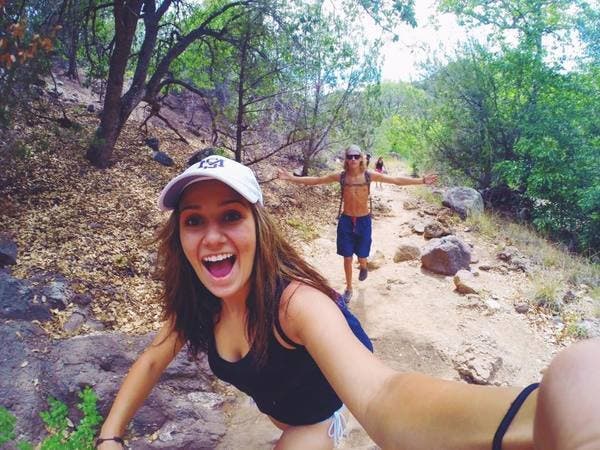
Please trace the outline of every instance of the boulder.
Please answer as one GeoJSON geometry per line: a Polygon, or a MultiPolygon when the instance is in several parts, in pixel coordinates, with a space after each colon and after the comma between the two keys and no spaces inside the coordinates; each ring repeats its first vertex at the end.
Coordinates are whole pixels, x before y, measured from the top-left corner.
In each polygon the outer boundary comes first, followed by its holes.
{"type": "Polygon", "coordinates": [[[17,247],[13,240],[6,235],[0,235],[0,268],[10,265],[16,265],[17,247]]]}
{"type": "Polygon", "coordinates": [[[432,220],[425,225],[424,230],[423,237],[426,239],[438,238],[452,234],[451,231],[439,222],[435,220],[432,220]]]}
{"type": "Polygon", "coordinates": [[[405,261],[414,260],[419,258],[421,254],[420,249],[416,246],[409,244],[401,244],[396,251],[393,259],[395,263],[397,263],[405,261]]]}
{"type": "Polygon", "coordinates": [[[433,272],[445,275],[454,275],[461,269],[469,269],[471,258],[471,252],[469,246],[454,235],[450,235],[437,239],[433,239],[422,249],[421,262],[424,268],[433,272]]]}
{"type": "Polygon", "coordinates": [[[468,216],[483,214],[484,206],[483,199],[480,193],[474,189],[467,187],[455,187],[447,190],[444,194],[442,204],[456,211],[464,221],[468,216]]]}
{"type": "MultiPolygon", "coordinates": [[[[3,406],[17,417],[17,436],[38,443],[46,434],[38,412],[47,410],[47,396],[55,397],[70,407],[69,416],[74,423],[80,422],[81,413],[76,407],[79,392],[86,386],[91,386],[97,395],[99,411],[105,418],[123,379],[133,362],[154,337],[153,332],[139,337],[117,333],[101,333],[85,336],[79,336],[54,343],[45,337],[40,329],[26,322],[0,324],[0,340],[7,348],[0,355],[0,396],[3,406]]],[[[215,448],[225,433],[225,420],[221,408],[227,397],[214,391],[215,379],[210,371],[205,356],[193,362],[183,350],[164,372],[159,382],[131,422],[128,432],[131,448],[162,449],[215,448]],[[145,439],[148,434],[159,436],[154,440],[145,439]]]]}
{"type": "Polygon", "coordinates": [[[23,320],[36,320],[45,321],[51,319],[50,306],[48,303],[42,301],[42,296],[36,295],[29,281],[16,279],[9,274],[4,272],[0,272],[0,318],[23,320]]]}

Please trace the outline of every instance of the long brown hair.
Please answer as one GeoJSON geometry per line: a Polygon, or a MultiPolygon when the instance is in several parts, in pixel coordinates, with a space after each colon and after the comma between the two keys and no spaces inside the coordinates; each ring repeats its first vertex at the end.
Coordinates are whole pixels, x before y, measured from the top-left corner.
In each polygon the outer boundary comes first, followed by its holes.
{"type": "MultiPolygon", "coordinates": [[[[257,365],[262,365],[266,362],[268,340],[273,331],[274,321],[279,311],[282,282],[297,280],[316,288],[334,300],[337,295],[322,275],[303,259],[281,235],[264,207],[257,204],[250,204],[256,226],[256,250],[251,279],[250,294],[246,301],[248,311],[246,329],[257,365]]],[[[200,281],[191,265],[185,256],[181,245],[179,231],[179,212],[175,209],[158,234],[159,250],[159,268],[164,286],[162,297],[164,319],[172,321],[175,330],[181,339],[188,343],[189,352],[195,357],[200,352],[206,352],[210,341],[213,337],[214,322],[218,321],[222,301],[211,293],[200,281]]]]}

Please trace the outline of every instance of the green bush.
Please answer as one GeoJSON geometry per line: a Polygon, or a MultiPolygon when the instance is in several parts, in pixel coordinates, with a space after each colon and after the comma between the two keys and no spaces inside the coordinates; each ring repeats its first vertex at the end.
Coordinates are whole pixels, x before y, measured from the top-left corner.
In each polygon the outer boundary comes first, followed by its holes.
{"type": "MultiPolygon", "coordinates": [[[[97,396],[90,387],[86,387],[83,391],[79,393],[80,403],[76,406],[84,415],[75,429],[69,430],[72,426],[68,416],[68,407],[62,402],[52,397],[48,399],[49,410],[39,413],[49,434],[36,448],[43,450],[94,450],[94,439],[99,425],[103,419],[97,409],[97,396]]],[[[15,438],[14,427],[17,419],[6,409],[0,406],[0,445],[11,441],[15,438]]],[[[16,447],[20,450],[33,450],[34,446],[27,442],[19,442],[16,447]]]]}

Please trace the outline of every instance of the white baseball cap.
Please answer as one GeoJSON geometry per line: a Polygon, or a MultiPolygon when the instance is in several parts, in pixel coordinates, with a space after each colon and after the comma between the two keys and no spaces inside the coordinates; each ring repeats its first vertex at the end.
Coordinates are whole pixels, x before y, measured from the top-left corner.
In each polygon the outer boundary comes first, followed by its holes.
{"type": "Polygon", "coordinates": [[[160,194],[158,202],[160,209],[164,211],[172,210],[176,208],[180,197],[184,190],[190,185],[199,181],[213,179],[223,182],[241,195],[252,204],[257,203],[263,205],[263,199],[260,187],[252,170],[249,168],[233,160],[217,155],[212,155],[205,158],[189,167],[182,173],[171,180],[163,189],[160,194]]]}

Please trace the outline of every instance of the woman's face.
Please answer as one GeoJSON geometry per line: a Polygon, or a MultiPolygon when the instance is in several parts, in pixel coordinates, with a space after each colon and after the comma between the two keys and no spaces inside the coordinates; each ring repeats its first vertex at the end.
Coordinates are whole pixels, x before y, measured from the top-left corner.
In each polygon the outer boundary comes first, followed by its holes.
{"type": "Polygon", "coordinates": [[[245,300],[248,294],[256,249],[256,227],[250,204],[238,193],[220,181],[214,180],[207,180],[192,184],[183,193],[179,205],[180,214],[179,225],[181,243],[186,257],[194,269],[201,283],[214,295],[223,299],[231,298],[245,300]]]}

